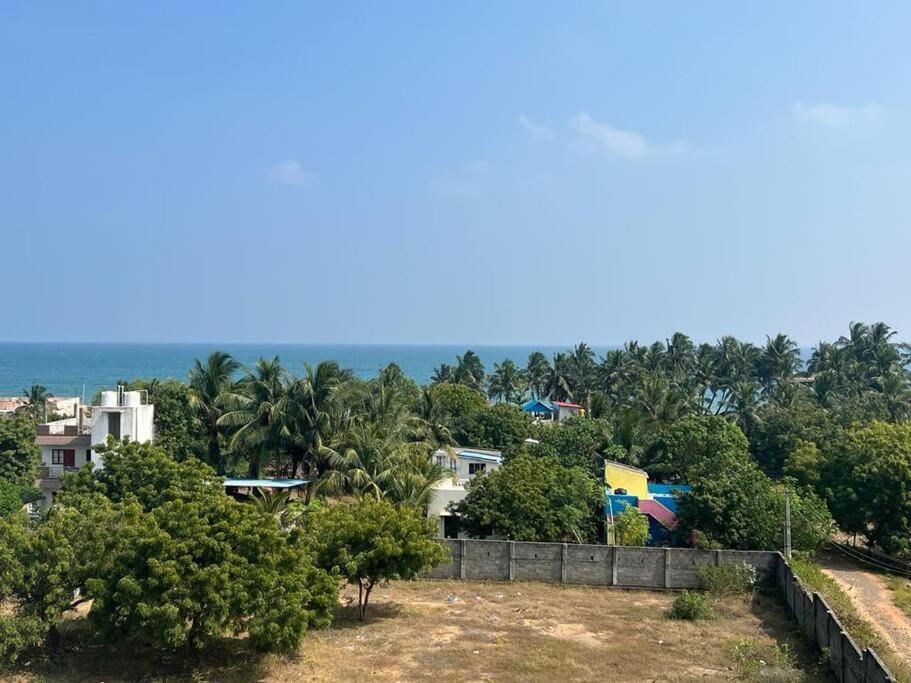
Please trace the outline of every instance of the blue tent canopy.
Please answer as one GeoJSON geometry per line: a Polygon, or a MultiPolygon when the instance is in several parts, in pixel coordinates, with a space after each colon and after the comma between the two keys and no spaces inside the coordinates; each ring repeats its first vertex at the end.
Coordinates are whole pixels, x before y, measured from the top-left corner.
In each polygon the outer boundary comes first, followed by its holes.
{"type": "Polygon", "coordinates": [[[527,413],[538,414],[549,414],[554,412],[554,408],[539,400],[533,399],[523,405],[522,410],[527,413]]]}

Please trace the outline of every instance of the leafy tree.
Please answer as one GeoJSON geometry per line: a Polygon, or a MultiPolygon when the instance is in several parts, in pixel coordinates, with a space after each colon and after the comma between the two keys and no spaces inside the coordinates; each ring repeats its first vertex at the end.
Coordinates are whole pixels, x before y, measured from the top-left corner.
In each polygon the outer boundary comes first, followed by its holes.
{"type": "Polygon", "coordinates": [[[23,485],[33,485],[36,477],[36,468],[40,459],[40,450],[35,443],[36,431],[34,423],[27,417],[21,416],[0,419],[0,479],[11,481],[23,485]]]}
{"type": "Polygon", "coordinates": [[[784,463],[801,442],[812,442],[818,445],[823,444],[834,435],[836,425],[827,411],[811,399],[801,398],[786,406],[771,404],[759,410],[760,419],[758,424],[751,434],[750,441],[751,452],[761,468],[771,476],[776,477],[782,474],[784,463]]]}
{"type": "Polygon", "coordinates": [[[633,506],[627,505],[623,511],[615,517],[614,524],[615,544],[625,546],[645,546],[650,536],[648,519],[633,506]]]}
{"type": "Polygon", "coordinates": [[[749,462],[748,441],[738,426],[721,417],[711,416],[707,417],[687,417],[676,422],[659,438],[647,464],[647,469],[651,474],[670,479],[689,482],[710,478],[717,472],[737,467],[749,462]]]}
{"type": "Polygon", "coordinates": [[[573,417],[556,426],[552,425],[544,425],[536,432],[539,443],[529,447],[528,451],[535,456],[553,458],[566,467],[582,467],[597,479],[603,478],[603,459],[611,444],[612,430],[609,422],[601,419],[588,419],[573,417]]]}
{"type": "Polygon", "coordinates": [[[489,535],[492,530],[513,540],[532,541],[570,541],[583,542],[595,536],[595,519],[603,502],[603,494],[594,477],[581,467],[564,467],[552,459],[521,454],[487,475],[473,479],[466,485],[466,497],[454,506],[454,511],[461,516],[462,528],[473,536],[489,535]]]}
{"type": "Polygon", "coordinates": [[[267,650],[295,648],[308,628],[328,625],[338,588],[326,573],[315,568],[297,539],[282,533],[275,518],[225,495],[219,478],[206,466],[193,459],[178,463],[154,445],[111,441],[103,450],[105,468],[93,470],[87,467],[66,480],[46,523],[62,527],[73,549],[73,568],[69,584],[63,584],[71,596],[76,588],[92,603],[89,618],[102,632],[112,637],[132,636],[162,648],[201,648],[229,633],[246,632],[255,648],[267,650]]]}
{"type": "Polygon", "coordinates": [[[22,487],[16,483],[0,479],[0,518],[9,516],[21,509],[23,506],[23,502],[20,493],[22,487]]]}
{"type": "Polygon", "coordinates": [[[464,445],[473,445],[470,440],[477,435],[476,424],[478,415],[487,409],[488,405],[484,395],[465,386],[453,384],[439,384],[431,387],[428,392],[432,405],[432,411],[431,420],[445,425],[456,443],[464,445]]]}
{"type": "Polygon", "coordinates": [[[894,425],[882,422],[874,422],[866,426],[856,427],[846,431],[826,457],[823,483],[825,495],[843,531],[863,534],[868,541],[889,553],[911,556],[911,424],[894,425]]]}
{"type": "Polygon", "coordinates": [[[802,484],[816,488],[819,484],[825,467],[825,458],[823,453],[814,442],[799,440],[797,444],[788,455],[783,467],[784,474],[802,484]]]}
{"type": "Polygon", "coordinates": [[[306,546],[314,555],[317,565],[328,571],[336,572],[359,587],[359,618],[365,620],[371,593],[376,584],[390,579],[412,579],[444,561],[447,554],[442,545],[433,538],[436,531],[436,523],[425,518],[419,510],[407,506],[396,507],[387,501],[366,498],[355,504],[344,503],[319,509],[307,516],[302,537],[306,546]]]}
{"type": "Polygon", "coordinates": [[[218,423],[224,411],[224,407],[233,389],[233,376],[240,368],[240,364],[227,353],[220,351],[214,351],[208,356],[205,365],[197,358],[189,373],[189,397],[190,407],[195,410],[197,419],[203,432],[206,445],[206,461],[221,475],[228,471],[228,460],[223,456],[223,429],[218,423]]]}
{"type": "Polygon", "coordinates": [[[525,442],[533,433],[533,426],[531,417],[519,408],[508,404],[500,403],[490,407],[486,407],[478,413],[475,422],[475,431],[469,435],[470,439],[469,444],[479,447],[502,450],[507,457],[522,448],[525,442]]]}

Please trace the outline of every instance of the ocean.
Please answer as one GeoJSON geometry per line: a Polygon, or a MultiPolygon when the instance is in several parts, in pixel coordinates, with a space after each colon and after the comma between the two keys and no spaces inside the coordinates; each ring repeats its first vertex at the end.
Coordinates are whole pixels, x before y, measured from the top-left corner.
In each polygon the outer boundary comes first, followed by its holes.
{"type": "MultiPolygon", "coordinates": [[[[326,359],[333,359],[363,378],[371,378],[388,363],[397,363],[407,375],[421,385],[429,382],[434,369],[442,363],[454,364],[456,355],[470,348],[478,354],[489,372],[494,364],[509,357],[523,368],[530,353],[538,349],[548,356],[567,347],[539,346],[386,345],[320,344],[183,344],[28,343],[0,342],[0,396],[17,396],[33,384],[42,384],[56,396],[86,396],[89,400],[98,389],[114,387],[118,381],[140,378],[173,378],[185,380],[195,358],[205,359],[213,350],[225,350],[243,364],[252,365],[258,358],[278,355],[285,367],[296,374],[301,374],[304,361],[313,364],[326,359]]],[[[599,356],[611,347],[592,347],[599,356]]]]}

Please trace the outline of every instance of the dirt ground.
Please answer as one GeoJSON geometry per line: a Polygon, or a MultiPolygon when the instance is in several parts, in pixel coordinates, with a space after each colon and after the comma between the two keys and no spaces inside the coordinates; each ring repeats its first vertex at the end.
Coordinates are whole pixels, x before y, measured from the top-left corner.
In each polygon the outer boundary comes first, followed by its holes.
{"type": "MultiPolygon", "coordinates": [[[[45,662],[34,662],[9,680],[79,681],[164,680],[221,681],[344,681],[365,679],[457,681],[508,680],[676,681],[701,679],[750,680],[825,680],[817,670],[818,657],[809,651],[776,597],[728,598],[716,606],[716,618],[695,623],[668,620],[665,615],[675,595],[671,593],[517,583],[417,581],[396,583],[375,589],[375,601],[366,624],[357,620],[356,606],[341,604],[332,628],[309,633],[297,654],[256,657],[234,640],[200,660],[165,659],[132,647],[86,646],[45,662]]],[[[343,603],[357,598],[353,590],[342,595],[343,603]]]]}
{"type": "Polygon", "coordinates": [[[851,598],[855,606],[860,613],[901,658],[911,665],[911,621],[905,613],[895,605],[892,593],[878,574],[859,567],[833,551],[818,554],[816,560],[826,574],[832,577],[851,598]]]}

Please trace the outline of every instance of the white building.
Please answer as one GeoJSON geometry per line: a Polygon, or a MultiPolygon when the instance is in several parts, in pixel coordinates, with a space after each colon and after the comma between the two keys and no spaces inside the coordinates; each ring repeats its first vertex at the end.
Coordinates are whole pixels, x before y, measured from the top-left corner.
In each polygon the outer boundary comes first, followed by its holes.
{"type": "Polygon", "coordinates": [[[125,438],[139,442],[151,441],[154,437],[154,406],[144,401],[143,392],[126,390],[121,386],[117,391],[102,391],[101,396],[101,405],[84,408],[77,403],[74,417],[38,426],[36,441],[40,448],[41,454],[37,485],[43,494],[42,507],[48,508],[61,485],[61,478],[64,473],[76,471],[89,462],[95,467],[103,466],[102,458],[92,447],[105,443],[108,434],[118,439],[125,438]]]}
{"type": "Polygon", "coordinates": [[[448,538],[459,537],[458,517],[449,510],[448,506],[463,499],[466,495],[465,484],[475,477],[497,469],[502,463],[501,451],[472,448],[455,447],[450,449],[439,449],[432,456],[437,464],[447,468],[451,471],[452,476],[434,485],[433,492],[427,508],[427,516],[438,520],[438,536],[448,538]]]}

